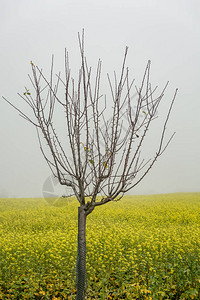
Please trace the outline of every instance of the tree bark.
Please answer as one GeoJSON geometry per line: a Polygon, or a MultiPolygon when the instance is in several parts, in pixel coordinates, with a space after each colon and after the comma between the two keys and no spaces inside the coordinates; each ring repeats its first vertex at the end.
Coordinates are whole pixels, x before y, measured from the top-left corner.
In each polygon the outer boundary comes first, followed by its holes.
{"type": "Polygon", "coordinates": [[[80,206],[79,208],[78,206],[78,237],[77,241],[78,245],[77,262],[76,267],[76,285],[77,289],[76,300],[85,300],[86,282],[87,277],[86,272],[86,211],[84,210],[84,206],[80,206]]]}

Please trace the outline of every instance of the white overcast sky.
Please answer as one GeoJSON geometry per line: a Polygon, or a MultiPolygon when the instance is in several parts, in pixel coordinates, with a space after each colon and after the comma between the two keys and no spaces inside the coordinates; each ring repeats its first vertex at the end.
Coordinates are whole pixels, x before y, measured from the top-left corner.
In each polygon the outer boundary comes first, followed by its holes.
{"type": "MultiPolygon", "coordinates": [[[[16,92],[22,92],[29,83],[27,75],[31,70],[30,65],[31,60],[45,70],[49,70],[52,53],[55,54],[56,70],[63,70],[64,54],[65,47],[70,51],[71,67],[77,69],[79,58],[77,38],[77,33],[84,28],[86,37],[85,42],[88,59],[93,67],[100,57],[103,62],[103,71],[110,72],[120,67],[125,46],[129,46],[128,65],[137,81],[139,81],[148,59],[152,60],[152,67],[151,71],[153,83],[161,88],[169,79],[170,83],[164,102],[168,105],[176,87],[180,88],[168,128],[168,133],[176,132],[175,138],[150,174],[131,193],[136,194],[183,192],[195,192],[200,191],[200,94],[199,90],[200,74],[200,0],[71,0],[0,0],[0,94],[13,102],[23,106],[16,92]]],[[[39,150],[35,129],[20,116],[0,98],[0,196],[22,197],[43,195],[43,184],[51,173],[39,150]]],[[[152,137],[151,143],[155,142],[152,137]]]]}

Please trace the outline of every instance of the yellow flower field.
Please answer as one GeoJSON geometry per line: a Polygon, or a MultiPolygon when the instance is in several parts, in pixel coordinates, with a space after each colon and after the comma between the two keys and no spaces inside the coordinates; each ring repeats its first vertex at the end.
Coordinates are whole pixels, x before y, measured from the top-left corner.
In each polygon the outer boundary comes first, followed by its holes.
{"type": "MultiPolygon", "coordinates": [[[[200,299],[200,193],[183,194],[169,194],[145,196],[126,196],[121,201],[110,203],[95,209],[87,219],[87,299],[200,299]]],[[[73,199],[61,199],[52,206],[43,199],[0,199],[0,299],[75,299],[75,269],[77,245],[77,211],[78,203],[73,199]]]]}

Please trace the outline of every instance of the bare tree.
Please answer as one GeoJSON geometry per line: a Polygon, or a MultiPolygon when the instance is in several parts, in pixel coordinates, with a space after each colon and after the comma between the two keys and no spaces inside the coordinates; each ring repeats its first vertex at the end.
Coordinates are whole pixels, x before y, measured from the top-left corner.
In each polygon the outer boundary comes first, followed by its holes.
{"type": "Polygon", "coordinates": [[[147,160],[141,158],[141,151],[144,145],[144,141],[149,131],[151,123],[157,116],[158,109],[168,84],[164,88],[156,97],[156,88],[152,88],[150,81],[150,61],[148,61],[141,84],[139,88],[134,86],[134,80],[130,80],[129,71],[126,67],[126,61],[128,48],[126,46],[120,77],[114,72],[113,80],[108,76],[110,95],[109,102],[100,92],[101,67],[102,63],[98,61],[97,68],[94,76],[86,60],[84,52],[84,31],[82,36],[78,35],[81,58],[81,65],[77,80],[72,79],[67,52],[65,50],[65,76],[64,80],[58,73],[55,84],[53,81],[53,58],[49,81],[42,71],[31,61],[32,74],[30,78],[34,92],[26,88],[24,94],[19,96],[23,99],[30,109],[30,115],[3,98],[21,114],[20,115],[36,127],[41,151],[54,176],[58,179],[61,185],[65,185],[71,189],[71,195],[75,195],[79,203],[78,212],[78,244],[77,267],[77,294],[76,299],[84,299],[86,287],[86,218],[96,207],[114,200],[119,201],[126,192],[133,188],[146,176],[157,160],[163,153],[173,138],[174,134],[165,142],[166,127],[177,92],[176,90],[166,115],[155,155],[154,157],[147,160]],[[56,120],[55,116],[57,108],[64,112],[65,118],[66,134],[64,140],[59,136],[55,128],[56,120]],[[60,84],[64,91],[64,97],[60,98],[59,91],[60,84]]]}

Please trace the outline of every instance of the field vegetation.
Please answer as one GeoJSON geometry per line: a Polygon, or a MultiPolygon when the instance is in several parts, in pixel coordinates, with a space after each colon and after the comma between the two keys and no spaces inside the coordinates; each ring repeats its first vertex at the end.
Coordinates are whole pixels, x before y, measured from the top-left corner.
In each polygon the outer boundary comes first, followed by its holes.
{"type": "MultiPolygon", "coordinates": [[[[176,299],[200,299],[200,193],[186,194],[169,194],[145,196],[126,196],[121,201],[109,203],[96,209],[87,219],[87,299],[176,299]]],[[[61,199],[57,201],[41,199],[0,199],[0,299],[75,299],[75,267],[77,251],[77,211],[78,203],[73,199],[61,199]]]]}

